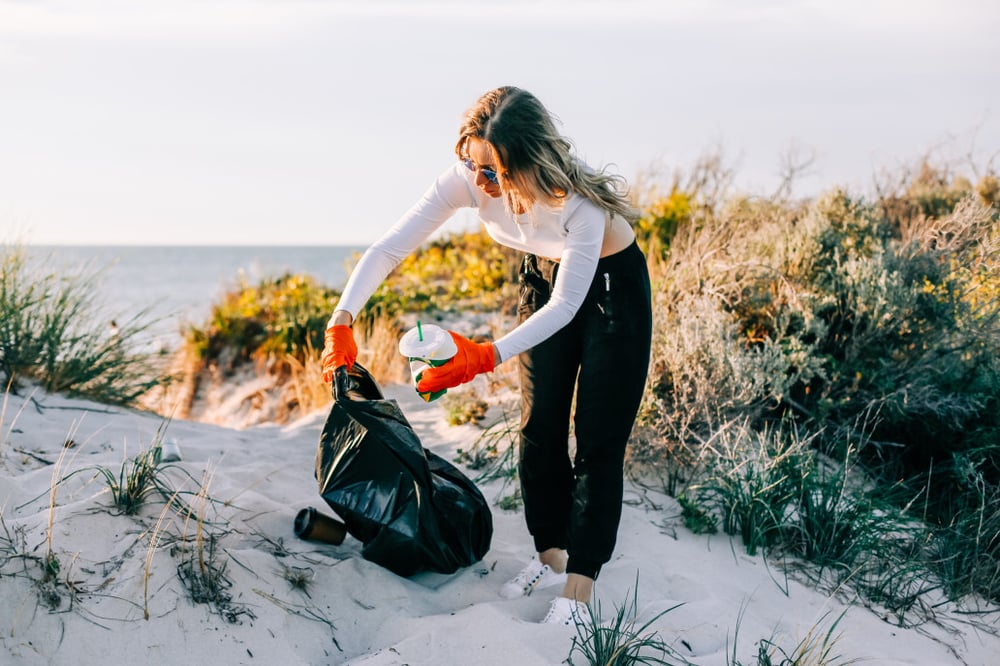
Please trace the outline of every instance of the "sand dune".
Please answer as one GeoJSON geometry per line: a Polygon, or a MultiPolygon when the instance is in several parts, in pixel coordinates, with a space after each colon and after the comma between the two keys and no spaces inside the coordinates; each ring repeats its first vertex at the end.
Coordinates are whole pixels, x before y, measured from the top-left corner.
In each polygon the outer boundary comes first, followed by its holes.
{"type": "MultiPolygon", "coordinates": [[[[147,448],[164,422],[158,416],[39,393],[7,397],[0,434],[0,501],[4,515],[0,539],[0,662],[5,664],[190,663],[227,664],[438,664],[558,664],[567,659],[575,631],[538,624],[555,590],[512,601],[499,599],[497,589],[532,554],[521,514],[494,508],[495,531],[491,549],[482,561],[453,575],[421,574],[407,580],[360,558],[360,544],[350,537],[339,547],[302,541],[293,534],[293,516],[309,504],[326,511],[313,477],[314,456],[325,413],[315,413],[288,426],[261,426],[238,430],[184,421],[170,422],[166,434],[180,443],[184,460],[162,468],[161,478],[203,517],[199,560],[197,519],[184,520],[155,497],[135,515],[120,515],[97,468],[120,471],[123,459],[147,448]],[[195,603],[185,578],[204,567],[218,576],[213,603],[195,603]],[[59,570],[46,582],[45,566],[49,543],[59,570]],[[50,534],[50,490],[54,479],[64,479],[56,487],[50,534]],[[152,552],[149,541],[161,513],[165,515],[152,552]],[[194,495],[202,485],[208,487],[205,501],[194,495]]],[[[758,640],[771,638],[789,651],[812,632],[824,632],[839,618],[834,654],[872,664],[968,664],[978,666],[1000,663],[997,615],[964,616],[939,610],[941,622],[912,629],[897,628],[866,608],[848,605],[849,595],[831,596],[786,576],[776,563],[747,555],[725,535],[695,536],[679,525],[679,509],[670,497],[629,486],[615,558],[604,569],[595,592],[607,621],[638,585],[639,624],[672,607],[651,628],[694,664],[727,664],[738,628],[737,659],[754,664],[758,640]]],[[[425,445],[446,458],[471,445],[481,429],[473,426],[448,427],[438,403],[424,404],[407,385],[384,387],[387,396],[398,400],[425,445]]],[[[501,481],[481,486],[491,502],[506,493],[501,481]]]]}

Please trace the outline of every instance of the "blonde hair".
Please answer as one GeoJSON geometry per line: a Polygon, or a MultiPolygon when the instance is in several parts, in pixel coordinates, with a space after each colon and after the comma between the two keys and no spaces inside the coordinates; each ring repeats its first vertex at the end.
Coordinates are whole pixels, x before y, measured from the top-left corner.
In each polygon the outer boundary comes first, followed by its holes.
{"type": "Polygon", "coordinates": [[[502,169],[500,175],[506,205],[513,212],[529,210],[539,195],[550,204],[559,204],[570,192],[575,192],[609,213],[619,215],[633,222],[638,215],[628,199],[626,181],[620,176],[589,169],[574,155],[571,142],[559,134],[551,115],[536,97],[527,91],[511,86],[505,86],[487,92],[466,112],[455,149],[459,158],[466,158],[467,141],[473,137],[483,140],[492,148],[502,169]]]}

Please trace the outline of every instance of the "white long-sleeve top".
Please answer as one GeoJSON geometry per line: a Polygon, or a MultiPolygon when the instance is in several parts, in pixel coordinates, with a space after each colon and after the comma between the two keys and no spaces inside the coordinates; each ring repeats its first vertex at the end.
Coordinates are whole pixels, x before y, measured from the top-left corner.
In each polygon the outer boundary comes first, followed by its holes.
{"type": "Polygon", "coordinates": [[[549,302],[521,324],[493,343],[501,360],[505,360],[540,343],[570,322],[580,307],[592,283],[603,242],[607,213],[585,197],[572,193],[556,208],[538,204],[528,213],[516,216],[507,210],[502,198],[490,197],[475,185],[473,172],[457,162],[439,176],[418,202],[391,228],[365,252],[351,275],[335,310],[347,310],[354,318],[389,273],[460,208],[475,207],[487,232],[498,243],[539,256],[558,259],[560,266],[549,302]]]}

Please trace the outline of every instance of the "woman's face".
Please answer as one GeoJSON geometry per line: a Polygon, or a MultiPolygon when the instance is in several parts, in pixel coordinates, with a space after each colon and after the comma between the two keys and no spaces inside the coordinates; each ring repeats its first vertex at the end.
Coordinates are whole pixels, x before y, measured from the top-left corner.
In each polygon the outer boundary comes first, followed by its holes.
{"type": "Polygon", "coordinates": [[[493,198],[500,198],[502,190],[500,185],[491,181],[484,173],[484,169],[497,173],[501,173],[501,167],[497,162],[494,152],[489,143],[477,137],[470,137],[466,144],[466,152],[474,167],[475,183],[484,193],[493,198]]]}

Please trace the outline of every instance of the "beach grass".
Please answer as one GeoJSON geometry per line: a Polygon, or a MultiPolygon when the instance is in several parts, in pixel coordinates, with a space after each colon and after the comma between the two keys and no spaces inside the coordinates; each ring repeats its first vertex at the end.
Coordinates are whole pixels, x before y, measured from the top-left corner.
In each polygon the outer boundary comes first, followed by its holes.
{"type": "Polygon", "coordinates": [[[150,531],[149,542],[144,560],[143,575],[143,614],[146,621],[150,620],[149,601],[149,582],[152,576],[152,570],[154,559],[164,532],[165,522],[172,508],[178,492],[176,491],[167,501],[160,513],[153,527],[150,531]]]}
{"type": "Polygon", "coordinates": [[[244,619],[251,620],[255,618],[253,610],[248,606],[235,600],[230,590],[234,584],[228,572],[229,560],[219,543],[224,533],[207,520],[207,508],[215,503],[208,493],[213,474],[207,470],[194,501],[187,512],[180,538],[173,550],[179,561],[176,566],[176,572],[191,601],[196,604],[203,604],[230,624],[238,624],[244,619]],[[187,531],[193,517],[194,531],[193,538],[187,531]]]}
{"type": "Polygon", "coordinates": [[[692,664],[667,642],[651,627],[666,614],[678,608],[680,604],[660,611],[641,624],[638,623],[638,577],[634,589],[626,591],[622,604],[615,604],[615,612],[610,620],[602,621],[602,606],[599,600],[593,603],[588,621],[575,623],[576,632],[566,662],[572,666],[678,666],[692,664]],[[575,654],[581,661],[573,661],[575,654]]]}
{"type": "Polygon", "coordinates": [[[86,266],[70,273],[52,271],[37,262],[29,262],[25,247],[4,243],[0,260],[0,378],[9,390],[17,390],[25,382],[35,382],[47,391],[87,397],[109,404],[130,404],[163,381],[157,358],[140,350],[138,340],[155,322],[144,312],[125,318],[112,331],[100,305],[100,270],[86,266]]]}
{"type": "Polygon", "coordinates": [[[837,645],[842,635],[837,629],[845,614],[846,610],[824,627],[828,614],[823,617],[810,628],[806,635],[793,646],[787,648],[782,646],[782,641],[774,635],[755,641],[756,651],[753,662],[744,662],[738,657],[739,631],[747,606],[743,606],[738,614],[734,630],[732,644],[726,655],[726,666],[848,666],[860,660],[846,657],[837,653],[837,645]]]}
{"type": "Polygon", "coordinates": [[[131,458],[125,457],[117,473],[108,468],[98,467],[96,471],[104,481],[110,493],[113,506],[126,515],[134,515],[143,507],[151,496],[158,495],[167,499],[173,492],[162,479],[161,454],[161,444],[170,420],[164,420],[161,424],[148,447],[131,458]]]}

